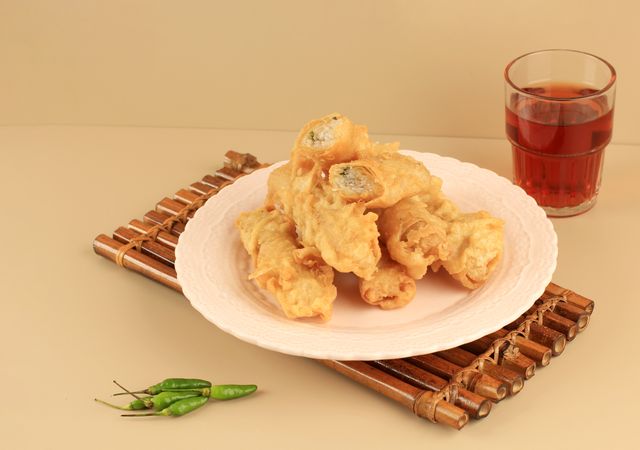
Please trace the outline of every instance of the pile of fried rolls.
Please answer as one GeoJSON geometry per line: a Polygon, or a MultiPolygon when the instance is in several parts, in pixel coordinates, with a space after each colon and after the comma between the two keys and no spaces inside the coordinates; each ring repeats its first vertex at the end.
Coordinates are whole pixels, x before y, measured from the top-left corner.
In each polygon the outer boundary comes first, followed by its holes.
{"type": "Polygon", "coordinates": [[[416,281],[424,278],[428,272],[443,269],[463,286],[470,289],[479,288],[490,276],[503,254],[503,221],[484,211],[464,213],[442,193],[442,180],[432,175],[422,163],[398,152],[399,145],[370,142],[366,126],[354,124],[342,114],[332,114],[305,124],[296,139],[289,162],[271,172],[268,182],[268,192],[263,206],[253,211],[242,213],[236,221],[243,246],[252,258],[254,270],[249,277],[276,297],[285,315],[290,318],[315,317],[325,321],[330,319],[337,291],[334,285],[334,270],[358,276],[360,295],[366,303],[385,309],[395,309],[408,304],[416,294],[416,281]]]}

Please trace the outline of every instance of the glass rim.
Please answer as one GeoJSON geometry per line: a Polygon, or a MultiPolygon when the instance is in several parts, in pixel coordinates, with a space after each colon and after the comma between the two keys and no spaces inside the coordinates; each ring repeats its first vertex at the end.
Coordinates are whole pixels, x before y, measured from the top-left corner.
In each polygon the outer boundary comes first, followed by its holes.
{"type": "Polygon", "coordinates": [[[506,82],[514,89],[522,94],[543,100],[552,101],[572,101],[600,96],[604,94],[614,86],[617,78],[617,75],[614,67],[606,60],[596,55],[590,53],[571,49],[555,48],[553,49],[548,49],[538,50],[526,53],[512,60],[504,69],[504,77],[506,82]],[[545,96],[526,91],[522,88],[516,85],[509,77],[509,71],[515,63],[524,58],[535,54],[544,53],[549,53],[551,52],[570,52],[592,57],[604,63],[608,68],[611,74],[608,83],[602,88],[592,93],[570,98],[560,97],[545,96]]]}

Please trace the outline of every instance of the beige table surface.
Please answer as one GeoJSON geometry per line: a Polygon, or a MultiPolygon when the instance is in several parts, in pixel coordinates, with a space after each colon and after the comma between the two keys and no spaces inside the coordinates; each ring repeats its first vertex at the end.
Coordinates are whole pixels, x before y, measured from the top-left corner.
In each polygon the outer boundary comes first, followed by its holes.
{"type": "MultiPolygon", "coordinates": [[[[310,360],[270,352],[235,339],[206,321],[176,292],[120,268],[94,254],[90,245],[95,235],[110,231],[147,211],[153,203],[220,165],[226,149],[252,152],[265,162],[286,158],[295,133],[221,130],[72,127],[0,127],[0,184],[4,193],[2,201],[0,278],[2,282],[0,366],[0,439],[5,449],[90,448],[236,448],[313,449],[342,448],[542,448],[528,441],[546,442],[543,448],[625,448],[635,441],[637,389],[633,387],[640,377],[638,346],[640,307],[636,286],[640,277],[638,225],[640,218],[640,146],[611,145],[607,151],[603,186],[597,206],[584,216],[553,221],[559,237],[559,259],[554,281],[596,300],[596,307],[590,327],[546,368],[540,370],[519,395],[496,406],[487,419],[471,423],[460,432],[425,422],[391,401],[310,360]],[[221,383],[257,383],[261,389],[253,397],[211,406],[183,419],[126,419],[92,401],[95,396],[107,398],[113,391],[112,378],[132,387],[142,387],[166,376],[205,377],[221,383]]],[[[510,176],[510,150],[505,140],[404,137],[399,138],[404,148],[448,154],[510,176]]]]}

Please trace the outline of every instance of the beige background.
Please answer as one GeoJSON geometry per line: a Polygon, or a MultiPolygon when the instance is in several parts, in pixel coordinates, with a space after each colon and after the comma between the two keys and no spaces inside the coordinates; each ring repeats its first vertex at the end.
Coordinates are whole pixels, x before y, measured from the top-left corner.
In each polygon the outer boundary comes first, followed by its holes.
{"type": "Polygon", "coordinates": [[[640,143],[640,112],[639,3],[633,0],[590,1],[586,0],[345,1],[338,0],[310,1],[113,0],[0,0],[0,124],[81,124],[295,130],[310,118],[338,110],[369,126],[374,132],[440,136],[503,137],[502,71],[507,62],[522,53],[543,48],[574,48],[596,53],[612,62],[620,73],[614,143],[640,143]]]}
{"type": "Polygon", "coordinates": [[[636,126],[640,102],[637,2],[534,1],[434,2],[283,2],[0,0],[0,188],[2,192],[0,279],[3,294],[0,303],[0,440],[4,449],[253,448],[296,449],[358,448],[377,449],[430,447],[460,449],[544,448],[631,448],[637,441],[636,407],[640,398],[632,387],[640,375],[637,353],[640,304],[637,299],[640,205],[640,129],[636,126]],[[621,73],[614,140],[607,152],[603,187],[597,207],[584,216],[553,221],[559,237],[559,259],[554,281],[596,300],[596,310],[589,328],[515,397],[496,406],[489,417],[458,432],[424,422],[394,403],[309,360],[266,351],[226,335],[202,318],[178,293],[119,268],[92,253],[92,238],[142,215],[158,200],[219,166],[228,147],[251,152],[266,162],[286,158],[293,139],[292,131],[311,118],[336,109],[369,126],[381,139],[399,139],[405,148],[450,155],[510,176],[510,152],[502,133],[502,69],[508,60],[526,51],[548,47],[572,47],[594,52],[610,60],[621,73]],[[141,387],[167,376],[200,376],[221,383],[257,383],[261,390],[250,398],[211,406],[183,419],[124,419],[91,401],[96,396],[108,398],[113,377],[132,387],[141,387]]]}

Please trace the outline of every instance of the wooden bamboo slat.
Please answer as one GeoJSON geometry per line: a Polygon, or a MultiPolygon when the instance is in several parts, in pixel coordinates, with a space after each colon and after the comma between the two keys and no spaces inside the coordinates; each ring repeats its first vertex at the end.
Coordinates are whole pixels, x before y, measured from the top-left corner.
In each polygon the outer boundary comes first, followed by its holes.
{"type": "MultiPolygon", "coordinates": [[[[480,419],[488,416],[494,404],[521,391],[538,368],[548,366],[553,358],[562,354],[568,342],[576,338],[588,325],[594,308],[594,301],[551,282],[545,292],[525,314],[503,328],[462,346],[430,354],[401,359],[373,361],[344,361],[324,360],[319,362],[407,408],[419,417],[458,429],[464,427],[470,419],[480,419]]],[[[197,207],[229,183],[263,166],[252,155],[228,151],[225,157],[224,167],[161,200],[140,219],[132,219],[126,226],[118,227],[110,236],[99,234],[92,245],[96,253],[131,270],[181,292],[174,268],[176,248],[186,223],[193,215],[197,207]]]]}
{"type": "MultiPolygon", "coordinates": [[[[394,359],[396,360],[382,360],[369,362],[369,364],[405,382],[413,385],[419,388],[435,392],[440,391],[445,388],[448,382],[444,379],[404,360],[394,359]]],[[[453,404],[463,409],[471,416],[475,418],[482,418],[487,416],[491,409],[492,404],[490,400],[470,391],[465,388],[459,388],[454,399],[451,400],[453,404]]]]}
{"type": "MultiPolygon", "coordinates": [[[[505,383],[508,389],[508,395],[514,395],[520,392],[524,386],[524,379],[522,375],[508,368],[491,363],[485,363],[479,370],[486,375],[505,383]]],[[[469,352],[460,347],[450,349],[438,352],[432,355],[423,355],[415,358],[427,358],[432,361],[437,357],[452,364],[455,368],[454,374],[473,363],[477,356],[476,354],[469,352]]]]}
{"type": "MultiPolygon", "coordinates": [[[[504,367],[518,373],[527,380],[533,377],[535,373],[536,362],[520,352],[508,352],[504,351],[509,344],[505,343],[501,345],[502,352],[499,359],[499,364],[504,367]]],[[[486,351],[490,348],[499,336],[494,336],[488,335],[481,338],[463,345],[461,347],[477,356],[486,351]]]]}

